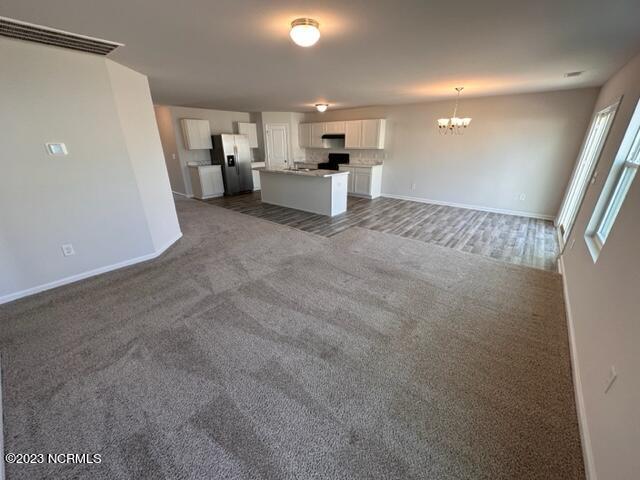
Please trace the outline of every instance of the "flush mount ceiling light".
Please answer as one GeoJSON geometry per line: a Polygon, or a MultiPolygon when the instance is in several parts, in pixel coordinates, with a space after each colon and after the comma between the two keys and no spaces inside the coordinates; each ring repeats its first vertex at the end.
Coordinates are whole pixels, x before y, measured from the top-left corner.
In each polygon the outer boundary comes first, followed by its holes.
{"type": "Polygon", "coordinates": [[[462,118],[458,118],[457,113],[458,105],[460,94],[464,87],[458,87],[454,89],[457,91],[456,103],[452,117],[437,119],[439,132],[443,135],[449,133],[457,135],[462,135],[464,131],[469,125],[472,119],[468,117],[462,118]]]}
{"type": "Polygon", "coordinates": [[[290,38],[298,45],[302,47],[309,47],[314,45],[318,41],[320,37],[319,22],[310,18],[298,18],[291,23],[290,38]]]}
{"type": "Polygon", "coordinates": [[[315,104],[315,106],[318,112],[323,113],[326,111],[329,105],[327,104],[315,104]]]}

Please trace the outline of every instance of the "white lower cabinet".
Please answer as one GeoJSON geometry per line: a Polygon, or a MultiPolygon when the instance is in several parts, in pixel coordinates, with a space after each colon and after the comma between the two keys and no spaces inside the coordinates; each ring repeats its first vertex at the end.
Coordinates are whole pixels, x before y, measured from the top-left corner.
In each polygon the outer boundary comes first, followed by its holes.
{"type": "Polygon", "coordinates": [[[349,177],[347,191],[349,195],[360,196],[368,198],[376,198],[381,195],[382,165],[357,165],[343,165],[339,166],[340,171],[349,171],[349,177]]]}
{"type": "Polygon", "coordinates": [[[193,194],[194,198],[203,199],[224,196],[224,187],[220,165],[189,165],[189,169],[191,180],[193,194]]]}
{"type": "Polygon", "coordinates": [[[260,178],[260,174],[259,170],[256,170],[256,168],[265,167],[267,163],[263,162],[252,162],[251,166],[252,168],[253,190],[256,191],[261,190],[260,178]]]}
{"type": "Polygon", "coordinates": [[[364,169],[356,168],[354,179],[354,186],[353,193],[358,195],[362,195],[371,196],[371,176],[368,171],[370,169],[364,169]]]}
{"type": "Polygon", "coordinates": [[[349,173],[347,190],[348,194],[352,194],[354,191],[354,187],[355,179],[354,172],[355,174],[354,168],[353,168],[341,166],[340,165],[339,170],[344,171],[348,171],[349,173]]]}

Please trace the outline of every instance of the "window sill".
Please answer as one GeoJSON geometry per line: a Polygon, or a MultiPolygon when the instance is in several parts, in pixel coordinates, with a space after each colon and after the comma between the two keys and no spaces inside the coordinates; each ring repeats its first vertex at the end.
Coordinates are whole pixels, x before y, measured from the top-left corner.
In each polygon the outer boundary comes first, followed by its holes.
{"type": "Polygon", "coordinates": [[[585,243],[595,265],[602,250],[600,243],[596,239],[595,234],[585,235],[585,243]]]}

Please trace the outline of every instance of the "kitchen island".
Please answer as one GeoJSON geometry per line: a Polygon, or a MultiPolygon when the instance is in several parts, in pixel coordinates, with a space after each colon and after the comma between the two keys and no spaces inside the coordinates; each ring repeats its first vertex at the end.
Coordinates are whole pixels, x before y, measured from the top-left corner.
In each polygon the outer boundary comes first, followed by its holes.
{"type": "Polygon", "coordinates": [[[347,210],[347,188],[349,172],[329,170],[289,169],[264,167],[255,169],[260,172],[261,196],[262,202],[296,209],[328,216],[334,216],[343,213],[347,210]]]}

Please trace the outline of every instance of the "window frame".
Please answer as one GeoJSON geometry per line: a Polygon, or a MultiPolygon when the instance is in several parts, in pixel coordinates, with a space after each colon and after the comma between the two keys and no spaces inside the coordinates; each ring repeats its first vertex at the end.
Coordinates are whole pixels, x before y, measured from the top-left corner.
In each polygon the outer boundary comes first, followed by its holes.
{"type": "Polygon", "coordinates": [[[595,264],[614,227],[619,213],[633,184],[637,172],[640,168],[640,100],[639,100],[625,131],[624,136],[614,160],[605,184],[585,232],[585,242],[595,264]]]}
{"type": "Polygon", "coordinates": [[[595,113],[592,118],[581,148],[570,180],[567,187],[556,221],[558,229],[558,237],[562,252],[570,237],[576,222],[577,216],[582,206],[589,185],[593,183],[597,174],[596,169],[617,113],[622,97],[619,97],[613,102],[595,113]],[[603,128],[600,130],[601,124],[603,128]]]}

